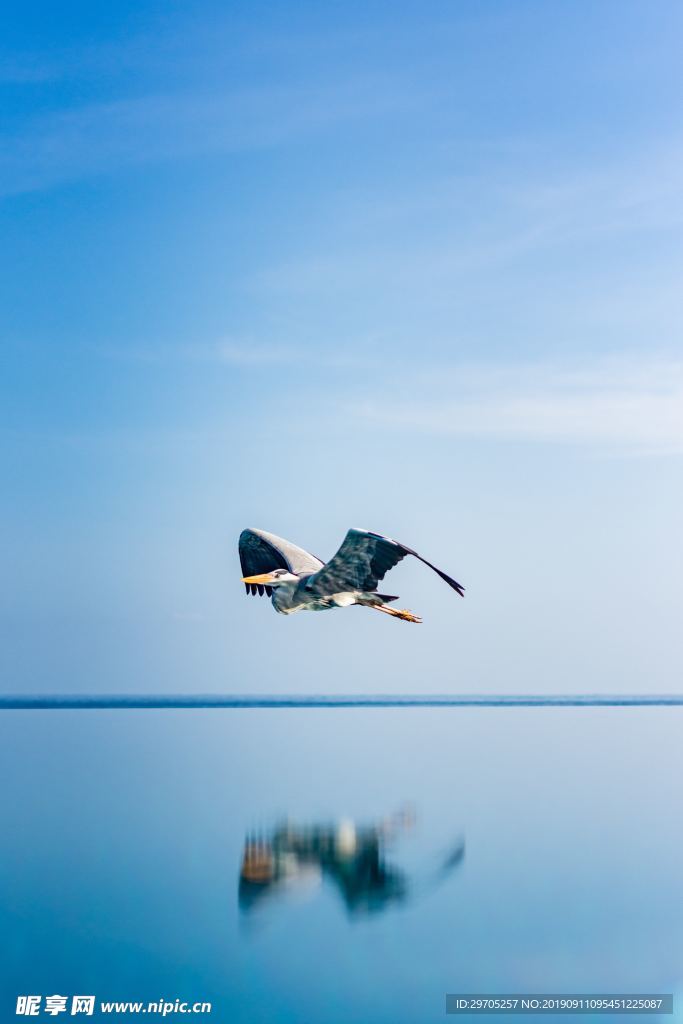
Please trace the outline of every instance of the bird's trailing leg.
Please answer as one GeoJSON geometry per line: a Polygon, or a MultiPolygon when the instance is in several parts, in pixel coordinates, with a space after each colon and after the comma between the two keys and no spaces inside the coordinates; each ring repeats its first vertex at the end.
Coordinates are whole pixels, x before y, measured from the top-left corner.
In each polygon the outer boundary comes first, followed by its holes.
{"type": "Polygon", "coordinates": [[[422,619],[407,610],[401,609],[396,609],[383,604],[369,604],[367,606],[379,611],[409,622],[417,623],[421,623],[422,619]]]}

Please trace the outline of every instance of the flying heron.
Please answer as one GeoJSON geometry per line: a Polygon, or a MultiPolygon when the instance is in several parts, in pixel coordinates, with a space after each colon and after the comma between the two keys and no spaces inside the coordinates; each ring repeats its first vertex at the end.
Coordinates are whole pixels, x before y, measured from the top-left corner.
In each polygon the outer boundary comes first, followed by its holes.
{"type": "Polygon", "coordinates": [[[275,610],[285,615],[304,610],[321,610],[359,605],[377,610],[406,621],[419,623],[421,619],[407,610],[389,607],[388,603],[397,600],[396,596],[377,593],[377,587],[388,571],[407,555],[412,555],[432,569],[460,596],[464,596],[463,586],[411,549],[391,539],[369,531],[350,529],[338,551],[327,563],[288,541],[268,532],[249,528],[242,532],[239,539],[239,556],[247,593],[270,596],[275,610]]]}

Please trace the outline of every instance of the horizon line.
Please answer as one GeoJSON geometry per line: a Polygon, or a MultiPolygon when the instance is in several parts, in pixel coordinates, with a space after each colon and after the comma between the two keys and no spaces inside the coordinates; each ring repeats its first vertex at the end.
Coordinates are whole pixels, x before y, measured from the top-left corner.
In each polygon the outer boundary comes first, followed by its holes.
{"type": "Polygon", "coordinates": [[[683,694],[642,695],[634,694],[550,694],[412,695],[359,695],[355,694],[305,695],[243,695],[210,693],[206,694],[114,694],[0,695],[0,710],[24,710],[211,709],[346,708],[455,707],[616,707],[683,706],[683,694]]]}

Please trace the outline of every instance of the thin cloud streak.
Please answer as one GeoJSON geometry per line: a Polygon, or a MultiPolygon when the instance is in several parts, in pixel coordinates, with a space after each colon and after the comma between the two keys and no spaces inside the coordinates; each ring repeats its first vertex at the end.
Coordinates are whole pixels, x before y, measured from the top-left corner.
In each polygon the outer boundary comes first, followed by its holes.
{"type": "Polygon", "coordinates": [[[123,167],[190,156],[264,148],[281,144],[343,121],[383,116],[417,102],[396,83],[382,77],[360,76],[315,89],[279,87],[212,93],[159,94],[92,104],[64,110],[32,121],[13,134],[4,136],[0,161],[0,196],[43,189],[96,174],[113,172],[123,167]]]}
{"type": "Polygon", "coordinates": [[[488,161],[483,172],[424,181],[393,194],[339,195],[321,230],[313,234],[304,251],[290,251],[284,259],[253,273],[250,286],[268,293],[309,293],[351,291],[367,285],[434,292],[459,280],[533,260],[543,253],[556,254],[598,245],[621,244],[628,235],[643,238],[639,247],[651,249],[653,238],[678,236],[683,221],[681,144],[677,138],[660,139],[647,157],[626,151],[620,161],[581,166],[560,173],[543,167],[543,152],[537,153],[540,166],[531,174],[525,166],[501,172],[498,159],[488,161]]]}
{"type": "MultiPolygon", "coordinates": [[[[494,368],[487,382],[487,373],[479,369],[453,381],[453,395],[443,398],[444,375],[434,380],[434,397],[430,400],[369,400],[350,406],[355,416],[391,428],[464,437],[508,441],[567,443],[597,446],[611,451],[654,455],[683,453],[683,363],[645,363],[640,369],[631,364],[621,367],[605,362],[591,367],[567,368],[534,366],[509,370],[494,368]]],[[[418,385],[422,392],[426,383],[424,379],[418,385]]]]}
{"type": "Polygon", "coordinates": [[[367,347],[377,344],[377,338],[370,337],[363,339],[364,351],[359,351],[359,339],[354,340],[353,348],[337,345],[326,348],[310,346],[296,347],[283,342],[270,344],[242,342],[231,342],[221,343],[216,350],[219,362],[237,368],[256,370],[281,367],[296,370],[316,369],[320,368],[337,369],[379,368],[381,364],[381,357],[373,357],[367,354],[367,347]]]}

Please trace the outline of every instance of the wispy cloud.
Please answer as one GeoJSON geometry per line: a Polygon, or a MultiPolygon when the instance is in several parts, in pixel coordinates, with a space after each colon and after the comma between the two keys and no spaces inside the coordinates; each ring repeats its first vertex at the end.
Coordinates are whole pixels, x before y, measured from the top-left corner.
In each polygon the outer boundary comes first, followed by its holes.
{"type": "Polygon", "coordinates": [[[203,364],[211,368],[212,373],[216,366],[248,372],[256,372],[282,368],[302,373],[319,369],[380,369],[385,362],[381,349],[383,339],[377,334],[367,333],[344,342],[330,343],[324,346],[311,342],[298,344],[286,338],[274,340],[240,338],[224,340],[216,343],[200,342],[189,344],[136,344],[96,344],[88,350],[103,358],[146,365],[152,367],[187,364],[203,364]]]}
{"type": "Polygon", "coordinates": [[[407,430],[465,438],[523,442],[573,443],[619,454],[683,454],[683,360],[672,357],[607,356],[571,362],[463,363],[415,349],[399,358],[387,351],[386,339],[368,336],[362,343],[324,347],[258,341],[232,340],[190,347],[175,347],[150,354],[144,349],[114,349],[116,357],[156,364],[160,361],[192,361],[250,375],[282,370],[311,386],[322,371],[328,377],[323,400],[310,412],[318,425],[328,417],[335,422],[341,413],[348,424],[369,421],[391,430],[407,430]],[[340,371],[335,378],[327,371],[340,371]]]}
{"type": "Polygon", "coordinates": [[[219,362],[231,366],[239,368],[255,369],[272,367],[306,365],[307,361],[306,349],[294,347],[288,344],[267,344],[239,341],[226,341],[218,344],[213,351],[219,362]]]}
{"type": "Polygon", "coordinates": [[[55,76],[54,65],[37,56],[15,57],[7,57],[3,55],[0,59],[0,85],[31,85],[48,82],[55,76]]]}
{"type": "Polygon", "coordinates": [[[381,366],[381,356],[374,358],[369,351],[378,341],[376,337],[368,336],[363,339],[354,338],[353,347],[340,344],[324,347],[315,345],[297,346],[286,343],[238,342],[230,341],[220,343],[213,351],[219,362],[238,368],[251,369],[266,369],[270,367],[285,367],[302,371],[319,368],[340,369],[356,369],[362,366],[369,368],[381,366]]]}
{"type": "MultiPolygon", "coordinates": [[[[284,260],[259,270],[253,277],[254,288],[281,294],[330,293],[391,286],[403,294],[416,293],[432,296],[455,284],[511,267],[515,270],[546,256],[585,254],[587,261],[597,265],[601,278],[625,259],[633,261],[667,237],[674,239],[683,225],[683,151],[679,139],[665,138],[654,142],[647,156],[627,150],[620,157],[560,168],[548,166],[548,154],[537,148],[535,166],[532,153],[525,152],[522,161],[510,159],[506,144],[483,158],[484,148],[473,144],[469,159],[478,169],[447,177],[408,182],[402,189],[361,194],[338,194],[325,210],[324,218],[302,234],[299,251],[289,249],[284,260]],[[619,247],[605,264],[600,266],[600,254],[607,246],[619,247]],[[623,250],[627,238],[632,248],[623,250]],[[484,166],[477,165],[477,153],[484,166]]],[[[669,258],[669,269],[678,272],[680,259],[669,258]]]]}
{"type": "Polygon", "coordinates": [[[330,84],[321,83],[317,89],[275,85],[263,88],[149,95],[70,108],[35,119],[3,138],[0,159],[0,195],[9,195],[48,187],[90,175],[148,162],[211,153],[255,149],[277,145],[342,121],[379,116],[416,101],[383,77],[357,76],[330,84]]]}
{"type": "Polygon", "coordinates": [[[654,361],[632,362],[603,360],[570,368],[549,365],[479,368],[424,377],[415,384],[416,398],[394,400],[387,395],[350,404],[354,415],[393,428],[422,431],[462,437],[500,440],[573,443],[597,446],[607,450],[637,454],[683,454],[683,362],[654,361]]]}

